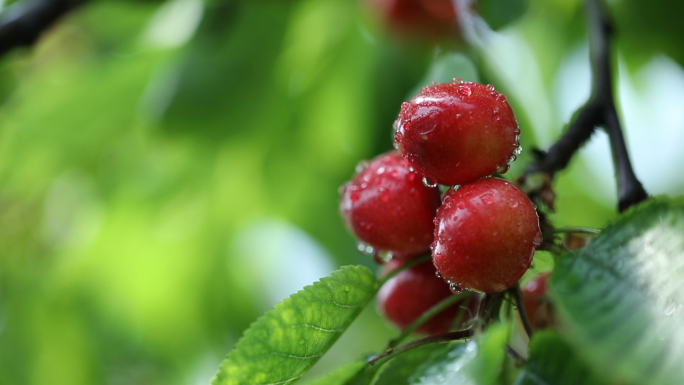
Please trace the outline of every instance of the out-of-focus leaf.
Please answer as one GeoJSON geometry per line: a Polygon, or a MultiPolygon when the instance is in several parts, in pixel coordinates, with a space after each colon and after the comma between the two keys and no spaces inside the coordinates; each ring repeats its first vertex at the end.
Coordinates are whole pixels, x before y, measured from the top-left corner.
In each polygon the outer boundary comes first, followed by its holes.
{"type": "Polygon", "coordinates": [[[618,43],[624,56],[629,59],[627,63],[633,65],[645,64],[654,54],[663,53],[675,59],[680,65],[684,65],[684,48],[681,43],[681,38],[684,34],[684,23],[681,22],[684,4],[675,0],[663,0],[655,2],[649,2],[637,0],[626,0],[610,3],[618,34],[618,43]]]}
{"type": "Polygon", "coordinates": [[[661,198],[636,207],[625,214],[583,249],[558,258],[550,282],[550,294],[557,311],[569,334],[568,340],[596,371],[609,373],[623,382],[638,384],[678,384],[684,376],[684,315],[684,200],[661,198]]]}
{"type": "Polygon", "coordinates": [[[498,384],[498,379],[501,373],[503,363],[505,356],[505,346],[509,337],[509,331],[506,325],[500,324],[492,326],[483,334],[464,344],[460,343],[455,344],[449,349],[440,354],[436,354],[422,365],[409,379],[409,383],[413,385],[424,385],[447,384],[479,385],[498,384]]]}
{"type": "Polygon", "coordinates": [[[509,0],[505,1],[495,0],[478,0],[477,5],[478,11],[492,29],[497,30],[502,28],[521,17],[527,9],[527,0],[509,0]]]}
{"type": "Polygon", "coordinates": [[[428,71],[425,76],[411,92],[408,96],[408,100],[418,93],[424,87],[436,83],[444,83],[453,81],[454,78],[460,78],[464,80],[477,82],[479,78],[477,69],[472,61],[466,55],[459,53],[448,52],[439,55],[434,59],[428,71]]]}
{"type": "Polygon", "coordinates": [[[240,385],[273,383],[282,384],[292,383],[302,376],[333,344],[346,329],[375,294],[377,287],[374,274],[364,266],[345,266],[282,302],[253,324],[245,333],[243,337],[221,365],[218,373],[212,384],[217,385],[240,385]]]}
{"type": "Polygon", "coordinates": [[[556,332],[548,331],[543,331],[535,334],[530,346],[530,359],[521,372],[514,385],[574,385],[578,384],[591,385],[596,385],[605,383],[590,371],[584,362],[580,360],[572,349],[556,332]]]}
{"type": "Polygon", "coordinates": [[[450,348],[441,344],[435,344],[431,345],[427,345],[400,355],[387,363],[381,370],[372,385],[391,385],[407,383],[409,378],[415,373],[422,364],[432,357],[438,357],[448,353],[450,348]]]}

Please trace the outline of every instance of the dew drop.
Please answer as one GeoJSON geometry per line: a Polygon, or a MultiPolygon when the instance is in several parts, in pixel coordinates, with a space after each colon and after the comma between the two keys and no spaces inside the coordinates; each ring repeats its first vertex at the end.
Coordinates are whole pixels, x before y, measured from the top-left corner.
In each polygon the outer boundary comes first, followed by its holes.
{"type": "Polygon", "coordinates": [[[429,187],[433,188],[437,186],[437,182],[428,178],[429,177],[424,177],[422,180],[423,184],[427,187],[429,187]]]}
{"type": "Polygon", "coordinates": [[[493,111],[493,115],[497,115],[499,113],[499,109],[497,108],[496,107],[493,111]]]}
{"type": "Polygon", "coordinates": [[[465,97],[469,97],[472,93],[472,89],[468,86],[466,85],[464,85],[460,87],[457,92],[461,95],[465,97]]]}
{"type": "Polygon", "coordinates": [[[508,162],[510,163],[515,161],[517,160],[517,156],[515,154],[510,157],[508,162]]]}
{"type": "Polygon", "coordinates": [[[380,175],[384,173],[386,171],[386,167],[382,166],[376,170],[376,174],[380,175]]]}
{"type": "Polygon", "coordinates": [[[521,154],[523,149],[522,150],[522,146],[517,146],[515,150],[514,149],[514,153],[515,155],[519,155],[521,154]]]}
{"type": "Polygon", "coordinates": [[[463,289],[456,284],[452,282],[450,284],[449,282],[449,287],[452,293],[457,294],[459,294],[463,292],[463,289]]]}
{"type": "Polygon", "coordinates": [[[510,166],[508,164],[504,164],[499,166],[498,167],[496,171],[501,174],[503,174],[507,172],[509,170],[510,166]]]}
{"type": "Polygon", "coordinates": [[[395,141],[393,143],[393,148],[396,150],[400,150],[400,146],[399,142],[395,137],[395,141]]]}
{"type": "Polygon", "coordinates": [[[361,161],[356,165],[355,169],[356,173],[360,173],[361,172],[368,167],[368,162],[366,161],[361,161]]]}
{"type": "Polygon", "coordinates": [[[362,242],[357,243],[357,250],[362,253],[368,255],[373,255],[375,254],[375,250],[372,246],[362,242]]]}
{"type": "Polygon", "coordinates": [[[435,274],[436,277],[440,279],[444,278],[443,277],[439,271],[436,271],[435,274]]]}
{"type": "Polygon", "coordinates": [[[495,89],[495,88],[492,84],[488,84],[486,87],[486,89],[490,91],[494,91],[495,89]]]}
{"type": "Polygon", "coordinates": [[[541,232],[537,232],[534,237],[532,242],[535,248],[542,244],[543,242],[543,237],[541,232]]]}

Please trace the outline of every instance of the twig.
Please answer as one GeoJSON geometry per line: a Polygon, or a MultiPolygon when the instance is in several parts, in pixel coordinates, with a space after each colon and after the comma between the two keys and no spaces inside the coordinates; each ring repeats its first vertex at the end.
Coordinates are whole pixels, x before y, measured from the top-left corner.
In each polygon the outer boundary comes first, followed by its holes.
{"type": "Polygon", "coordinates": [[[526,332],[529,338],[532,339],[533,331],[531,323],[525,307],[519,283],[517,283],[509,289],[510,294],[512,295],[515,301],[517,309],[526,332]]]}
{"type": "Polygon", "coordinates": [[[383,353],[374,357],[367,362],[371,365],[374,365],[389,359],[394,355],[398,354],[423,346],[434,343],[439,343],[465,339],[474,336],[474,329],[468,329],[460,331],[452,332],[439,335],[425,337],[408,343],[392,349],[388,349],[383,353]]]}
{"type": "Polygon", "coordinates": [[[56,21],[60,17],[69,11],[86,2],[87,0],[28,0],[11,5],[0,20],[0,56],[5,55],[13,49],[19,47],[27,47],[33,45],[44,31],[56,21]]]}
{"type": "Polygon", "coordinates": [[[634,173],[628,154],[615,105],[613,93],[613,76],[611,62],[611,41],[614,31],[613,25],[601,0],[586,0],[586,6],[589,26],[592,70],[593,74],[591,95],[588,102],[577,112],[564,135],[545,153],[539,153],[537,161],[527,170],[526,175],[539,172],[545,173],[553,177],[555,173],[565,168],[574,154],[590,137],[597,126],[603,126],[609,135],[616,171],[618,190],[618,207],[621,211],[648,198],[646,191],[634,173]]]}

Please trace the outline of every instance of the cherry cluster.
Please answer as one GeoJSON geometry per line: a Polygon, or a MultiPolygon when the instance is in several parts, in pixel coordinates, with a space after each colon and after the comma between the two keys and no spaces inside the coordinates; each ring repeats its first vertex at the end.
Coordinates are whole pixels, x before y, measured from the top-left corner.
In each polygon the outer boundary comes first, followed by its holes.
{"type": "MultiPolygon", "coordinates": [[[[515,284],[530,266],[533,254],[542,241],[537,212],[529,198],[511,182],[491,176],[495,173],[505,173],[520,151],[518,126],[512,110],[505,97],[490,85],[454,80],[453,82],[428,86],[409,101],[402,104],[400,113],[394,124],[395,151],[388,152],[360,165],[354,178],[343,186],[340,208],[347,225],[360,241],[360,250],[375,255],[378,262],[391,261],[384,267],[387,272],[413,259],[431,253],[432,260],[404,270],[387,281],[378,295],[381,309],[389,319],[403,329],[427,310],[449,296],[467,290],[478,293],[491,293],[503,291],[515,284]]],[[[424,325],[418,332],[433,334],[449,331],[453,326],[462,327],[455,320],[458,309],[466,309],[465,319],[474,314],[480,297],[476,295],[467,303],[457,302],[424,325]]]]}

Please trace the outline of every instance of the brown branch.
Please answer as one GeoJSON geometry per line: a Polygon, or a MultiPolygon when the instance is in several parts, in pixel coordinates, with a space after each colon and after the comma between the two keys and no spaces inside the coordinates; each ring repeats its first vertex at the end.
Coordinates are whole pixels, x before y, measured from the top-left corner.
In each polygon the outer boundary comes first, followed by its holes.
{"type": "Polygon", "coordinates": [[[28,47],[33,45],[47,28],[51,26],[55,21],[68,12],[87,1],[88,0],[27,0],[13,4],[7,9],[0,19],[0,57],[14,49],[20,47],[28,47]]]}
{"type": "Polygon", "coordinates": [[[614,33],[614,27],[605,7],[601,0],[586,0],[586,7],[589,26],[592,72],[592,93],[588,101],[574,116],[567,130],[559,140],[546,152],[537,152],[537,160],[526,170],[526,175],[534,173],[545,173],[552,177],[567,166],[571,158],[586,141],[590,138],[596,127],[601,126],[605,128],[609,136],[615,165],[618,189],[618,207],[621,211],[648,198],[647,193],[633,171],[616,108],[613,93],[613,76],[611,56],[612,47],[611,40],[614,33]]]}

